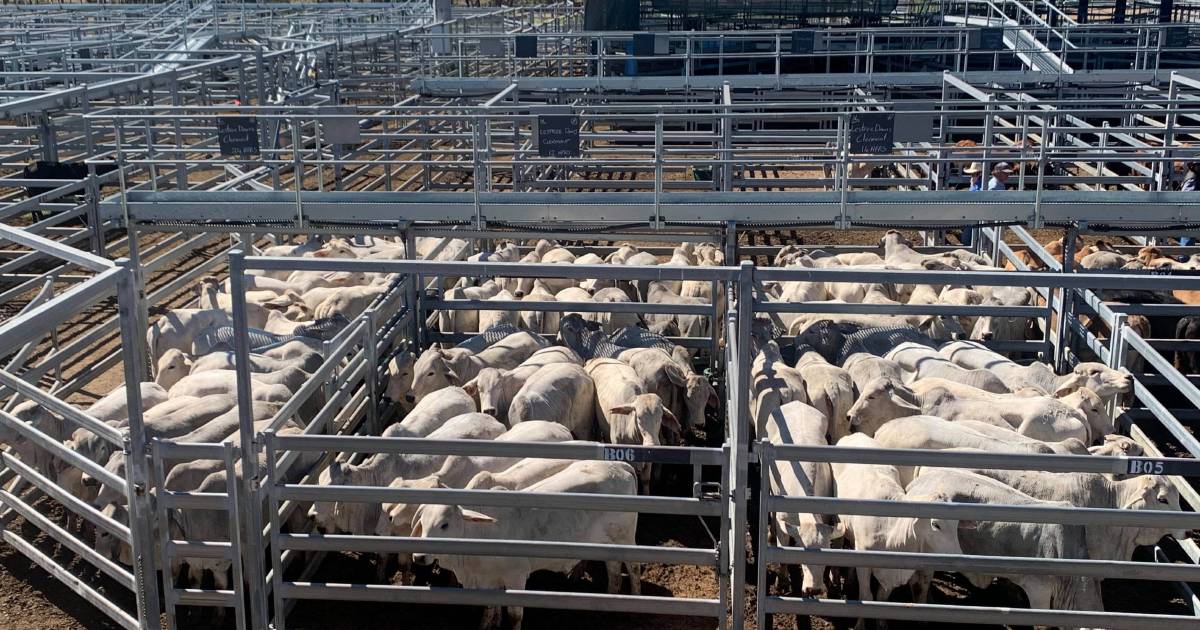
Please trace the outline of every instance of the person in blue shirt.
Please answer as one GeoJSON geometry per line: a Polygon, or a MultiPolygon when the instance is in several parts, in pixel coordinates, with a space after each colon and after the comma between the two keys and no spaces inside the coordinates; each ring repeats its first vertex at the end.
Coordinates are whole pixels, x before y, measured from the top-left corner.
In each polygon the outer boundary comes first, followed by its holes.
{"type": "Polygon", "coordinates": [[[1007,182],[1012,172],[1010,165],[1006,162],[999,162],[992,168],[992,177],[988,180],[987,191],[1002,191],[1007,189],[1007,182]]]}
{"type": "MultiPolygon", "coordinates": [[[[1187,173],[1179,191],[1196,192],[1198,188],[1198,178],[1200,178],[1200,162],[1191,162],[1186,165],[1187,173]]],[[[1180,246],[1190,246],[1196,244],[1196,240],[1192,237],[1188,236],[1183,236],[1178,239],[1180,246]]]]}
{"type": "Polygon", "coordinates": [[[966,174],[970,176],[970,182],[969,191],[976,192],[983,190],[982,168],[979,163],[971,163],[962,171],[966,174]]]}

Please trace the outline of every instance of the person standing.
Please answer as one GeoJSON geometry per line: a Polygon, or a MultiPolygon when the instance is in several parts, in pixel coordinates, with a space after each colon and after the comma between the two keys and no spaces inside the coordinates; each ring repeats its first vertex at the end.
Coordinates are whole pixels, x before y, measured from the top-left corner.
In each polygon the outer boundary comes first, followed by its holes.
{"type": "Polygon", "coordinates": [[[969,191],[974,192],[978,192],[983,190],[982,168],[979,163],[971,163],[962,171],[966,174],[970,176],[970,182],[969,191]]]}
{"type": "MultiPolygon", "coordinates": [[[[1180,191],[1191,192],[1196,192],[1198,189],[1198,178],[1200,178],[1200,162],[1190,162],[1186,164],[1186,173],[1185,178],[1180,188],[1180,191]]],[[[1182,236],[1178,239],[1180,246],[1190,246],[1196,244],[1196,239],[1190,236],[1182,236]]]]}
{"type": "Polygon", "coordinates": [[[986,190],[991,191],[1002,191],[1007,190],[1007,182],[1012,172],[1011,166],[1006,162],[999,162],[993,168],[991,174],[992,175],[988,182],[986,190]]]}

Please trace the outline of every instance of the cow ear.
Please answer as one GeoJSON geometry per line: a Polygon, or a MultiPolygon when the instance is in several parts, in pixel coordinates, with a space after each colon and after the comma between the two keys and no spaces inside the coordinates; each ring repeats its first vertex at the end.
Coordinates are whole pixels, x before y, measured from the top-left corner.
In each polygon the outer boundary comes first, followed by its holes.
{"type": "Polygon", "coordinates": [[[679,387],[687,387],[687,377],[683,370],[677,366],[672,364],[668,368],[666,372],[668,379],[675,385],[679,387]]]}
{"type": "Polygon", "coordinates": [[[488,523],[493,524],[498,521],[494,518],[482,513],[467,509],[462,509],[462,513],[463,517],[466,521],[480,523],[488,523]]]}
{"type": "Polygon", "coordinates": [[[459,386],[463,386],[460,377],[452,370],[448,370],[446,374],[448,380],[452,385],[459,386]]]}
{"type": "Polygon", "coordinates": [[[341,482],[347,477],[343,462],[334,462],[330,467],[330,477],[332,485],[345,485],[341,482]]]}
{"type": "Polygon", "coordinates": [[[634,413],[634,408],[629,405],[623,405],[610,408],[609,411],[612,414],[617,414],[621,415],[634,413]]]}
{"type": "Polygon", "coordinates": [[[467,393],[473,397],[477,397],[479,393],[478,385],[477,380],[473,379],[462,385],[462,389],[467,393]]]}
{"type": "Polygon", "coordinates": [[[1054,391],[1052,395],[1057,398],[1069,395],[1083,386],[1086,382],[1086,377],[1079,374],[1072,374],[1070,378],[1065,381],[1054,391]]]}
{"type": "Polygon", "coordinates": [[[419,511],[418,514],[414,519],[413,525],[412,529],[410,533],[410,537],[414,538],[418,538],[422,537],[423,533],[423,528],[422,523],[419,517],[419,511]]]}
{"type": "Polygon", "coordinates": [[[676,433],[680,434],[684,433],[679,421],[675,415],[668,409],[664,408],[662,414],[663,426],[676,433]]]}

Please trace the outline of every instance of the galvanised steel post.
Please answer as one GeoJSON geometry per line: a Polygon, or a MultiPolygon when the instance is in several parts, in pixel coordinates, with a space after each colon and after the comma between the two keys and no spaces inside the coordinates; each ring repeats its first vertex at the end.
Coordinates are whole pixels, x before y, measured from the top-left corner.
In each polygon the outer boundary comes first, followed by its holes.
{"type": "Polygon", "coordinates": [[[378,404],[379,400],[378,383],[378,359],[377,334],[379,325],[377,312],[374,307],[366,309],[364,315],[366,322],[363,339],[363,351],[367,362],[366,383],[368,399],[367,414],[367,421],[369,429],[372,435],[377,435],[381,433],[383,427],[379,426],[378,404]]]}
{"type": "Polygon", "coordinates": [[[142,414],[141,385],[145,377],[144,328],[140,328],[138,318],[140,297],[132,260],[122,259],[116,262],[125,269],[117,278],[117,293],[126,394],[129,416],[128,431],[125,443],[127,495],[136,588],[137,617],[142,630],[158,629],[160,608],[154,548],[155,543],[151,529],[153,511],[150,506],[149,467],[142,414]]]}
{"type": "Polygon", "coordinates": [[[281,527],[278,508],[276,455],[277,451],[275,441],[276,435],[274,429],[268,429],[264,434],[264,445],[267,465],[265,491],[269,518],[272,572],[272,590],[274,609],[274,621],[273,630],[285,630],[287,607],[282,593],[283,587],[283,573],[285,569],[282,560],[282,553],[280,537],[281,527]]]}
{"type": "Polygon", "coordinates": [[[735,364],[738,375],[734,397],[737,406],[726,415],[730,420],[728,431],[732,448],[729,489],[733,508],[732,523],[729,540],[733,591],[730,602],[732,609],[732,628],[739,629],[744,627],[744,607],[746,576],[746,554],[745,547],[747,494],[748,490],[748,421],[750,414],[748,397],[751,361],[750,333],[753,320],[753,264],[748,261],[742,261],[736,283],[737,289],[736,322],[735,330],[737,337],[735,364]]]}
{"type": "MultiPolygon", "coordinates": [[[[1060,373],[1067,367],[1070,319],[1074,317],[1074,289],[1064,287],[1059,292],[1060,298],[1057,322],[1055,329],[1056,341],[1055,345],[1053,365],[1060,373]]],[[[1064,249],[1061,271],[1063,273],[1072,273],[1074,258],[1076,251],[1075,240],[1078,233],[1076,227],[1070,227],[1064,236],[1064,249]]]]}
{"type": "MultiPolygon", "coordinates": [[[[755,555],[757,575],[756,588],[756,627],[762,629],[773,628],[773,618],[769,618],[766,612],[765,599],[769,593],[767,581],[768,564],[765,551],[768,546],[769,510],[771,491],[769,471],[774,462],[774,455],[772,444],[763,438],[757,445],[758,461],[760,469],[759,503],[758,508],[757,546],[755,548],[755,555]]],[[[780,572],[787,572],[787,566],[781,565],[780,572]]]]}
{"type": "Polygon", "coordinates": [[[249,345],[245,287],[245,274],[244,252],[239,249],[229,252],[230,286],[233,316],[235,365],[241,458],[241,501],[245,540],[243,544],[246,577],[250,607],[251,629],[267,628],[267,610],[265,594],[265,577],[263,566],[261,498],[258,491],[259,475],[255,442],[252,388],[249,366],[249,345]]]}

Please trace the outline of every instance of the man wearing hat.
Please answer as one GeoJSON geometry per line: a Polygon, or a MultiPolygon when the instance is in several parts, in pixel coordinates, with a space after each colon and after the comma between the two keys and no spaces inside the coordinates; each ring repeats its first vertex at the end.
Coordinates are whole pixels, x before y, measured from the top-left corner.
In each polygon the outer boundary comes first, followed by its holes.
{"type": "Polygon", "coordinates": [[[1012,172],[1011,166],[1006,162],[999,162],[992,168],[992,177],[988,180],[987,190],[990,191],[996,190],[1001,191],[1006,190],[1006,184],[1012,172]]]}
{"type": "Polygon", "coordinates": [[[981,164],[977,162],[973,162],[963,169],[963,173],[970,176],[970,184],[969,191],[974,192],[983,191],[983,186],[982,173],[983,173],[981,164]]]}

